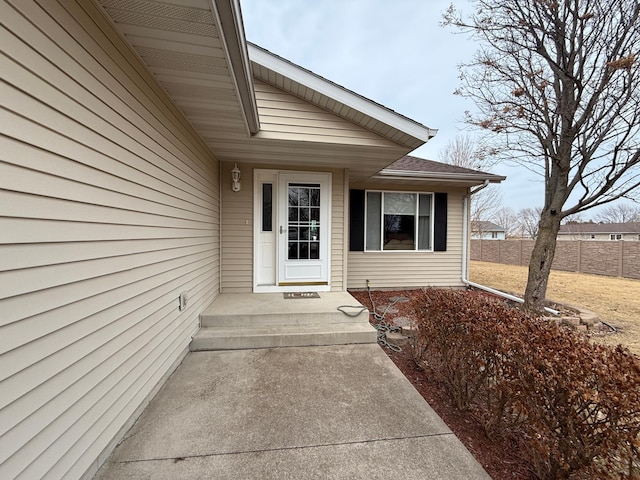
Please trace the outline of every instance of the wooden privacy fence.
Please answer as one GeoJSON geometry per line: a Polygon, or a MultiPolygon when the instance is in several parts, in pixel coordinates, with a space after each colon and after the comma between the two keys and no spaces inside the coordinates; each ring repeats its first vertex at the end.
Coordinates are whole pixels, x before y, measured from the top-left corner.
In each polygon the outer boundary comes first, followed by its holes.
{"type": "MultiPolygon", "coordinates": [[[[562,240],[557,243],[552,269],[566,271],[636,279],[640,279],[640,241],[625,241],[562,240]]],[[[528,266],[530,257],[534,244],[534,240],[509,239],[511,240],[471,240],[471,259],[488,262],[528,266]]]]}

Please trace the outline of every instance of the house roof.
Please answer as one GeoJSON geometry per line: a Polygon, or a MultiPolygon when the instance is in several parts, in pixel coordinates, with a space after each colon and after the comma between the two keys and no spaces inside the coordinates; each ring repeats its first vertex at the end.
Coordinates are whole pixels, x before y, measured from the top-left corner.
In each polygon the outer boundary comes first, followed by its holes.
{"type": "Polygon", "coordinates": [[[471,226],[472,230],[476,231],[485,232],[505,232],[504,228],[490,221],[471,221],[471,226]]]}
{"type": "Polygon", "coordinates": [[[116,28],[195,130],[220,161],[340,168],[349,167],[351,178],[368,178],[390,163],[418,147],[434,136],[437,132],[259,47],[246,43],[239,0],[187,0],[180,2],[125,0],[96,0],[116,28]],[[301,99],[362,129],[363,137],[325,137],[261,129],[261,107],[256,98],[256,79],[301,99]]]}
{"type": "Polygon", "coordinates": [[[594,234],[622,234],[629,233],[636,234],[640,233],[640,222],[629,222],[625,223],[572,223],[561,225],[558,235],[594,234]]]}
{"type": "Polygon", "coordinates": [[[377,179],[401,179],[405,180],[410,179],[422,181],[428,181],[447,182],[453,185],[466,186],[480,185],[486,183],[499,183],[505,180],[507,177],[461,167],[431,160],[424,159],[417,157],[406,155],[387,167],[381,170],[375,177],[377,179]]]}

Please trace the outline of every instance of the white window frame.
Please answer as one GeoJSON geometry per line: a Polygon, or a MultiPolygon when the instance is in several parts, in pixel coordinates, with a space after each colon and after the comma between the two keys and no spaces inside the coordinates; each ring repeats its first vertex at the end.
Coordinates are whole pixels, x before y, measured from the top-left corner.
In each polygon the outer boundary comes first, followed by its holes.
{"type": "Polygon", "coordinates": [[[622,234],[610,234],[610,240],[622,240],[622,234]]]}
{"type": "Polygon", "coordinates": [[[365,190],[364,231],[364,252],[391,253],[407,253],[416,252],[423,253],[434,252],[435,234],[434,227],[435,229],[435,192],[415,191],[383,190],[365,190]],[[416,204],[414,228],[414,250],[404,249],[384,249],[383,240],[384,242],[384,197],[386,193],[411,194],[415,195],[416,199],[416,204]],[[376,250],[371,250],[367,248],[367,239],[368,193],[381,193],[380,218],[380,248],[376,250]],[[431,197],[429,218],[430,249],[418,249],[419,242],[418,241],[419,209],[420,195],[428,195],[431,197]]]}

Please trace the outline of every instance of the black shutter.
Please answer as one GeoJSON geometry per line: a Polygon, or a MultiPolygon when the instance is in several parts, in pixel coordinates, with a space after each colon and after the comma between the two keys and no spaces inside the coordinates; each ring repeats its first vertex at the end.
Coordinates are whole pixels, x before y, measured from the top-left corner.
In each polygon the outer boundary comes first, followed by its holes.
{"type": "Polygon", "coordinates": [[[434,251],[446,251],[447,237],[447,193],[434,193],[434,251]]]}
{"type": "Polygon", "coordinates": [[[349,246],[350,251],[364,251],[364,235],[365,203],[365,190],[350,189],[350,207],[349,230],[350,239],[349,246]]]}

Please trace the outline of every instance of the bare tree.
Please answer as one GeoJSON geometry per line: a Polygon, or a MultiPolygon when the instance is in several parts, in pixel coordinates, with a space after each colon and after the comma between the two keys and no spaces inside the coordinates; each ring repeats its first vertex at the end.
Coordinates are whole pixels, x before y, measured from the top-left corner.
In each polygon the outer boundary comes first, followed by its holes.
{"type": "Polygon", "coordinates": [[[516,236],[519,230],[518,218],[515,212],[509,207],[500,207],[494,214],[491,218],[493,222],[505,229],[505,236],[508,238],[516,236]]]}
{"type": "MultiPolygon", "coordinates": [[[[484,146],[477,140],[468,135],[457,135],[440,151],[439,160],[444,163],[474,170],[489,171],[496,162],[495,151],[484,146]]],[[[478,226],[479,222],[489,220],[501,206],[502,197],[497,185],[490,185],[471,196],[470,205],[470,213],[471,221],[478,226]]]]}
{"type": "Polygon", "coordinates": [[[488,147],[481,141],[467,134],[459,134],[451,140],[448,143],[439,153],[439,160],[444,163],[470,169],[485,171],[489,171],[498,161],[495,149],[488,147]]]}
{"type": "Polygon", "coordinates": [[[500,209],[502,201],[502,195],[496,185],[490,185],[471,196],[470,205],[470,213],[471,221],[476,222],[478,221],[489,220],[494,217],[498,210],[500,209]]]}
{"type": "Polygon", "coordinates": [[[544,201],[538,224],[538,233],[531,257],[524,306],[537,310],[542,309],[561,222],[566,216],[636,194],[640,181],[640,121],[639,62],[636,56],[640,50],[640,0],[475,0],[475,14],[465,21],[453,7],[445,14],[444,24],[457,26],[470,33],[481,46],[473,61],[461,67],[461,88],[456,92],[475,101],[479,113],[468,115],[468,122],[495,134],[496,149],[544,176],[545,186],[544,201]]]}
{"type": "Polygon", "coordinates": [[[607,223],[619,223],[640,222],[640,207],[623,204],[616,204],[608,207],[601,211],[595,218],[596,222],[607,223]]]}
{"type": "Polygon", "coordinates": [[[538,237],[538,229],[542,208],[538,207],[528,207],[520,210],[518,213],[519,225],[523,236],[535,239],[538,237]]]}
{"type": "Polygon", "coordinates": [[[577,224],[594,223],[592,220],[585,218],[584,214],[580,212],[574,214],[568,215],[567,216],[563,218],[562,224],[564,225],[577,224]]]}

